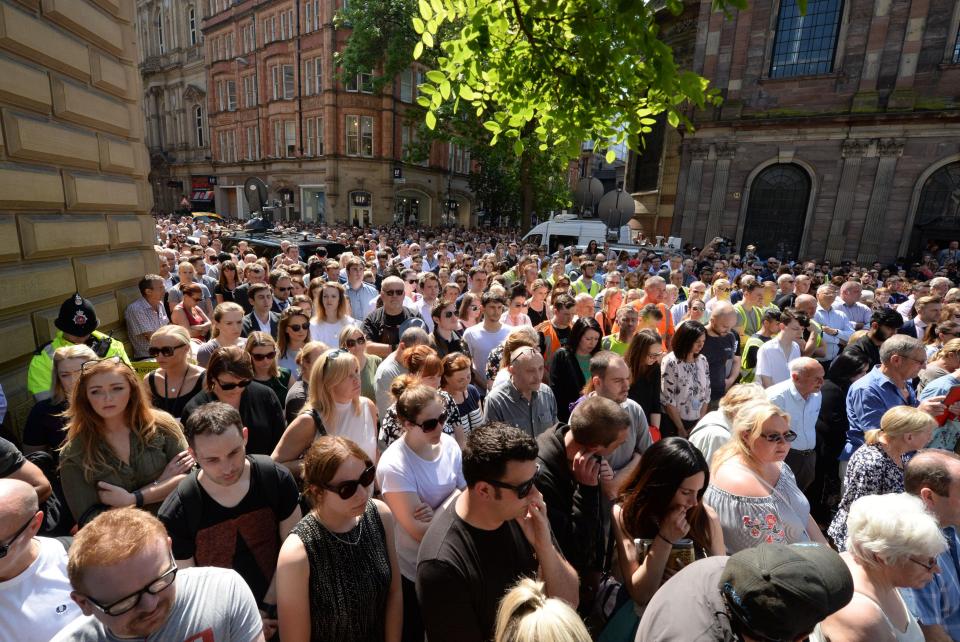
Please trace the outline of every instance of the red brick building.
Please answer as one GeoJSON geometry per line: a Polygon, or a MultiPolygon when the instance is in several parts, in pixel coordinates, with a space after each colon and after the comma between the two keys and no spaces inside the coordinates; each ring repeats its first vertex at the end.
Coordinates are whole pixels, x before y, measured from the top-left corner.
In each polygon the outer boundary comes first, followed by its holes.
{"type": "Polygon", "coordinates": [[[335,12],[343,5],[337,0],[247,0],[238,2],[211,0],[211,10],[202,25],[208,63],[207,96],[214,173],[217,177],[217,209],[225,214],[244,217],[249,213],[243,195],[243,182],[250,176],[260,176],[269,186],[269,199],[282,202],[284,218],[382,224],[401,218],[432,226],[454,221],[461,225],[476,224],[472,197],[467,187],[470,156],[457,146],[434,144],[428,161],[419,165],[404,162],[404,148],[416,138],[418,69],[408,69],[378,94],[374,92],[372,74],[359,74],[344,84],[334,62],[334,53],[344,48],[350,31],[334,27],[335,12]]]}
{"type": "Polygon", "coordinates": [[[799,15],[795,0],[751,0],[748,8],[727,18],[711,10],[710,0],[687,5],[696,22],[692,68],[722,90],[724,104],[692,115],[697,130],[683,135],[671,233],[699,246],[717,234],[733,238],[740,249],[750,242],[758,245],[761,254],[792,258],[887,260],[916,252],[928,241],[960,238],[960,3],[955,0],[809,0],[806,15],[799,15]]]}

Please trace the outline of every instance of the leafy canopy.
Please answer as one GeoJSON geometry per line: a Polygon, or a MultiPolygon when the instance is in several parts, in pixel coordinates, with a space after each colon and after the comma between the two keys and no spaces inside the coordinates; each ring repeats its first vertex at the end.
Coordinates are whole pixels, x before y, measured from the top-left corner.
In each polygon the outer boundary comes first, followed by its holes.
{"type": "MultiPolygon", "coordinates": [[[[412,56],[435,58],[435,68],[428,72],[419,103],[426,108],[425,123],[433,129],[443,103],[465,101],[492,135],[491,144],[496,145],[501,138],[509,139],[517,156],[531,143],[543,150],[555,147],[570,158],[577,157],[582,140],[607,140],[640,150],[642,135],[651,131],[655,115],[665,112],[670,125],[689,124],[683,110],[689,102],[699,107],[719,101],[717,90],[708,89],[708,81],[695,73],[678,69],[671,48],[660,39],[656,13],[664,9],[679,15],[683,8],[682,0],[417,0],[418,16],[412,20],[414,30],[420,35],[412,56]]],[[[747,0],[714,0],[715,9],[745,6],[747,0]]]]}

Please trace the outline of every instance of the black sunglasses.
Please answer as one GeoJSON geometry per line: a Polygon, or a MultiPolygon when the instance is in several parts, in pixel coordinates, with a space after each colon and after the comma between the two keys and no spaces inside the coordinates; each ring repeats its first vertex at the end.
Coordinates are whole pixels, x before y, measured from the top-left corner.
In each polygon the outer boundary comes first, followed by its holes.
{"type": "Polygon", "coordinates": [[[424,420],[423,422],[419,423],[412,421],[410,423],[421,428],[425,432],[431,432],[437,428],[437,427],[445,424],[448,416],[446,412],[442,412],[438,417],[424,420]]]}
{"type": "Polygon", "coordinates": [[[348,349],[351,349],[359,345],[365,345],[367,339],[363,336],[356,339],[349,339],[345,340],[345,344],[348,349]]]}
{"type": "Polygon", "coordinates": [[[251,353],[252,358],[257,361],[272,360],[276,358],[277,352],[272,350],[271,352],[264,354],[251,353]]]}
{"type": "Polygon", "coordinates": [[[400,289],[402,290],[383,290],[383,295],[388,296],[401,296],[404,294],[404,290],[400,289]]]}
{"type": "Polygon", "coordinates": [[[161,347],[150,346],[148,349],[148,353],[150,357],[155,358],[159,355],[166,357],[172,357],[177,350],[186,346],[186,344],[181,344],[174,347],[165,346],[161,347]]]}
{"type": "Polygon", "coordinates": [[[299,331],[308,330],[309,328],[309,324],[288,324],[287,328],[295,332],[299,331]]]}
{"type": "Polygon", "coordinates": [[[443,311],[441,314],[442,318],[450,318],[456,316],[456,312],[451,310],[446,310],[448,311],[443,311]]]}
{"type": "Polygon", "coordinates": [[[0,545],[0,559],[4,558],[8,553],[10,548],[13,544],[33,521],[37,514],[33,514],[30,518],[6,543],[0,545]]]}
{"type": "Polygon", "coordinates": [[[106,605],[101,604],[88,595],[86,597],[95,607],[105,614],[111,616],[118,616],[128,612],[138,605],[143,594],[148,593],[152,595],[156,595],[170,587],[174,582],[178,569],[171,555],[171,568],[142,589],[110,604],[106,605]]]}
{"type": "Polygon", "coordinates": [[[215,380],[223,391],[230,391],[239,388],[245,388],[251,384],[251,380],[245,379],[235,383],[224,383],[218,380],[215,380]]]}
{"type": "Polygon", "coordinates": [[[514,491],[519,499],[523,499],[532,491],[540,473],[540,465],[538,464],[534,475],[528,480],[519,484],[515,485],[510,484],[496,480],[483,480],[497,488],[508,489],[514,491]]]}
{"type": "Polygon", "coordinates": [[[359,479],[341,482],[335,486],[326,484],[322,484],[324,488],[336,493],[341,499],[346,500],[355,495],[359,487],[366,487],[373,483],[376,472],[376,467],[372,464],[364,470],[359,479]]]}

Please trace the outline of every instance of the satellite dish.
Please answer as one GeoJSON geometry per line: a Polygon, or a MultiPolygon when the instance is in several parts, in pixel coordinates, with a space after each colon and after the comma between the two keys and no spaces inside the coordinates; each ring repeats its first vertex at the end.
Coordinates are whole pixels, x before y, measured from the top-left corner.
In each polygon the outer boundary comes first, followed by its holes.
{"type": "Polygon", "coordinates": [[[596,178],[585,178],[579,180],[576,188],[574,192],[574,200],[577,206],[581,208],[588,208],[592,211],[603,195],[603,186],[600,180],[596,178]]]}
{"type": "Polygon", "coordinates": [[[632,217],[635,211],[635,204],[634,200],[630,194],[621,189],[613,190],[603,195],[599,202],[598,211],[599,218],[605,222],[609,228],[619,229],[627,221],[632,217]]]}
{"type": "Polygon", "coordinates": [[[252,214],[261,212],[263,207],[267,200],[268,189],[264,181],[258,177],[249,177],[244,184],[244,195],[250,211],[252,214]]]}

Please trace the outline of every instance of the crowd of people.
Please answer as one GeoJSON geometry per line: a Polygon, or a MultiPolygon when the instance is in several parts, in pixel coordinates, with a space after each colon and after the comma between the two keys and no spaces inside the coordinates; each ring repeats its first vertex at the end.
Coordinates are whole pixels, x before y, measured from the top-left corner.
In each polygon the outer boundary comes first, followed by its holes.
{"type": "Polygon", "coordinates": [[[703,248],[622,250],[595,243],[555,251],[527,245],[510,229],[321,228],[316,233],[347,248],[340,256],[306,255],[291,241],[268,255],[227,237],[230,224],[157,219],[158,271],[142,276],[138,298],[125,310],[127,344],[100,331],[95,305],[79,293],[62,302],[53,342],[40,347],[29,366],[27,387],[36,400],[22,433],[0,441],[0,640],[304,640],[338,642],[584,642],[730,640],[960,640],[960,297],[957,242],[929,250],[918,263],[787,262],[724,251],[719,238],[703,248]]]}

